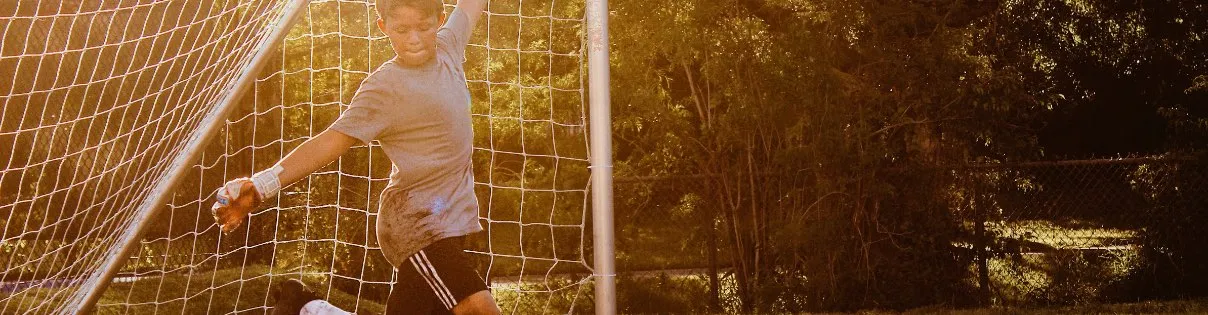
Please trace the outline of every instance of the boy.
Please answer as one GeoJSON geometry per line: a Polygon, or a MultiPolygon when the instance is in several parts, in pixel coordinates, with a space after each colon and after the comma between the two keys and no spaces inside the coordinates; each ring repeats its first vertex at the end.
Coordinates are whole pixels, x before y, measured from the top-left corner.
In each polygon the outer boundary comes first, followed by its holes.
{"type": "MultiPolygon", "coordinates": [[[[382,193],[377,224],[378,239],[385,257],[400,274],[386,304],[388,314],[417,314],[440,313],[467,314],[498,314],[499,310],[484,282],[470,266],[462,249],[461,236],[481,231],[471,166],[472,132],[469,95],[463,71],[464,51],[472,30],[485,6],[485,0],[459,0],[451,15],[444,15],[442,0],[376,0],[379,27],[388,37],[396,57],[382,65],[364,81],[345,112],[326,130],[302,144],[269,170],[259,172],[251,177],[232,180],[215,192],[218,199],[213,208],[215,219],[225,233],[239,226],[245,217],[265,199],[273,197],[280,188],[304,177],[339,157],[352,145],[377,140],[394,165],[389,184],[382,193]]],[[[296,280],[290,280],[278,287],[275,314],[337,314],[344,312],[321,300],[296,280]]]]}

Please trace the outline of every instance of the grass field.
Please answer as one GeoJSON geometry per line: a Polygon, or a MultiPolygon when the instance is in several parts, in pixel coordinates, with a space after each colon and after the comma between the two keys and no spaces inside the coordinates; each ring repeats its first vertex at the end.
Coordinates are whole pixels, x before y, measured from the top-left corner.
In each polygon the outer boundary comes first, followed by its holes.
{"type": "MultiPolygon", "coordinates": [[[[268,309],[265,305],[272,302],[268,297],[270,287],[286,279],[299,278],[298,274],[270,274],[269,266],[253,265],[242,269],[235,269],[141,277],[136,280],[116,279],[99,301],[99,314],[264,314],[268,309]]],[[[539,276],[536,282],[512,282],[498,281],[494,283],[495,299],[506,313],[524,314],[537,313],[579,313],[591,311],[591,281],[555,277],[542,282],[539,276]]],[[[0,314],[21,314],[44,313],[58,305],[72,292],[63,292],[67,288],[39,288],[22,291],[11,297],[0,291],[0,299],[7,298],[12,301],[7,307],[0,302],[0,314]]],[[[384,304],[372,298],[363,298],[335,289],[327,291],[327,275],[302,275],[304,283],[318,290],[319,295],[338,307],[364,315],[384,313],[384,304]]]]}
{"type": "MultiPolygon", "coordinates": [[[[295,275],[270,275],[268,266],[250,266],[241,270],[233,269],[187,274],[173,274],[161,277],[146,277],[136,281],[112,284],[98,303],[100,314],[116,313],[139,314],[167,313],[174,314],[216,314],[239,313],[261,314],[268,310],[264,306],[268,300],[270,283],[277,283],[286,279],[299,277],[295,275]]],[[[58,299],[48,300],[55,292],[63,289],[35,289],[25,291],[12,299],[24,303],[12,303],[3,312],[7,314],[30,314],[35,306],[44,303],[61,303],[58,299]]],[[[358,301],[355,296],[333,289],[328,298],[335,305],[364,314],[380,314],[385,310],[383,305],[370,301],[358,301]]],[[[322,276],[304,276],[304,281],[310,285],[322,283],[326,278],[322,276]]]]}
{"type": "MultiPolygon", "coordinates": [[[[228,270],[195,273],[191,276],[179,275],[143,279],[133,282],[113,284],[102,298],[100,314],[120,313],[131,314],[264,314],[270,280],[267,266],[253,266],[242,270],[228,270]]],[[[1050,314],[1208,314],[1208,299],[1156,301],[1116,304],[1093,304],[1059,307],[1029,308],[1004,308],[954,309],[944,306],[927,307],[901,312],[871,310],[852,313],[833,313],[838,314],[940,314],[965,315],[1050,314]]],[[[701,305],[693,301],[692,296],[703,297],[704,287],[681,286],[669,287],[645,281],[622,281],[619,288],[621,296],[618,307],[623,313],[692,313],[701,305]],[[652,298],[647,294],[668,289],[693,292],[663,292],[655,295],[676,295],[683,299],[652,298]],[[634,294],[647,297],[634,299],[634,294]],[[623,285],[647,287],[634,288],[623,285]]],[[[547,296],[526,301],[510,299],[507,292],[500,292],[502,306],[508,313],[523,314],[546,313],[565,313],[556,307],[552,308],[547,296]]],[[[360,314],[380,314],[385,310],[381,304],[365,300],[357,301],[356,297],[333,289],[329,299],[335,305],[348,309],[354,309],[360,314]]],[[[12,303],[4,310],[4,314],[27,314],[36,305],[43,302],[56,303],[45,299],[54,289],[27,290],[17,301],[24,300],[25,304],[12,303]]],[[[553,304],[579,303],[571,313],[591,312],[589,292],[578,303],[562,300],[567,297],[554,297],[553,304]]],[[[310,284],[322,283],[323,276],[308,276],[303,280],[310,284]]],[[[274,282],[298,275],[273,275],[274,282]]]]}
{"type": "MultiPolygon", "coordinates": [[[[1037,308],[989,308],[958,310],[949,309],[941,307],[923,308],[908,311],[900,314],[936,314],[959,315],[978,315],[1049,314],[1208,314],[1208,299],[1196,299],[1192,300],[1152,301],[1133,303],[1111,304],[1096,304],[1076,306],[1037,308]]],[[[880,312],[870,311],[857,314],[899,314],[892,312],[880,312]]]]}

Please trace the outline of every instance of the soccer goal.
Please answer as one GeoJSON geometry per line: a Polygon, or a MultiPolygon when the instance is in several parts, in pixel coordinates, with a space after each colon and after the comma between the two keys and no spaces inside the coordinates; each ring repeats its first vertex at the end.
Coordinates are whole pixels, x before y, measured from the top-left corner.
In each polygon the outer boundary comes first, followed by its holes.
{"type": "MultiPolygon", "coordinates": [[[[345,109],[362,80],[394,54],[377,26],[373,0],[25,0],[0,2],[0,238],[0,313],[71,313],[93,309],[103,313],[261,313],[270,309],[267,290],[284,279],[301,279],[336,306],[362,314],[380,313],[396,274],[381,254],[375,235],[378,197],[388,180],[392,165],[377,144],[354,147],[338,161],[280,192],[233,233],[222,234],[209,215],[214,189],[226,181],[265,168],[329,125],[345,109]]],[[[611,158],[609,126],[607,4],[604,0],[491,1],[466,51],[466,79],[471,92],[475,146],[473,162],[484,233],[469,239],[470,256],[507,313],[614,313],[611,158]]],[[[445,0],[447,13],[456,1],[445,0]]]]}

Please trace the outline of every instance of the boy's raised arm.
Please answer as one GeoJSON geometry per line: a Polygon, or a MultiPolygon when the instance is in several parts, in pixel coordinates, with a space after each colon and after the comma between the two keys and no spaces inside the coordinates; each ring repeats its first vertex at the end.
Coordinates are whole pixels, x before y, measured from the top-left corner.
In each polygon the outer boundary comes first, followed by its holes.
{"type": "Polygon", "coordinates": [[[467,29],[472,31],[483,12],[487,6],[487,0],[458,0],[456,6],[457,9],[464,13],[468,21],[467,29]]]}

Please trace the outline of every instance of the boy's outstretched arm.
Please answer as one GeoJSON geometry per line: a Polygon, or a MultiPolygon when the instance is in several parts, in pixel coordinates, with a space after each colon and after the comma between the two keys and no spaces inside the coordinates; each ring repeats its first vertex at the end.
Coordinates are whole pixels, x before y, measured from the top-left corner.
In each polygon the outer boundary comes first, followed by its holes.
{"type": "Polygon", "coordinates": [[[332,129],[327,129],[316,136],[306,141],[283,158],[277,165],[281,166],[283,170],[279,175],[281,187],[286,186],[309,175],[320,168],[329,164],[341,156],[352,146],[360,141],[353,137],[332,129]]]}
{"type": "Polygon", "coordinates": [[[456,6],[457,9],[464,13],[468,21],[467,29],[471,31],[473,30],[483,11],[486,9],[488,0],[458,0],[456,6]]]}
{"type": "Polygon", "coordinates": [[[245,217],[258,206],[263,199],[275,195],[278,190],[310,174],[335,160],[360,140],[335,130],[328,129],[306,141],[288,154],[271,169],[259,172],[250,178],[241,178],[232,180],[216,191],[217,202],[212,206],[213,216],[224,232],[229,232],[240,225],[245,217]]]}

